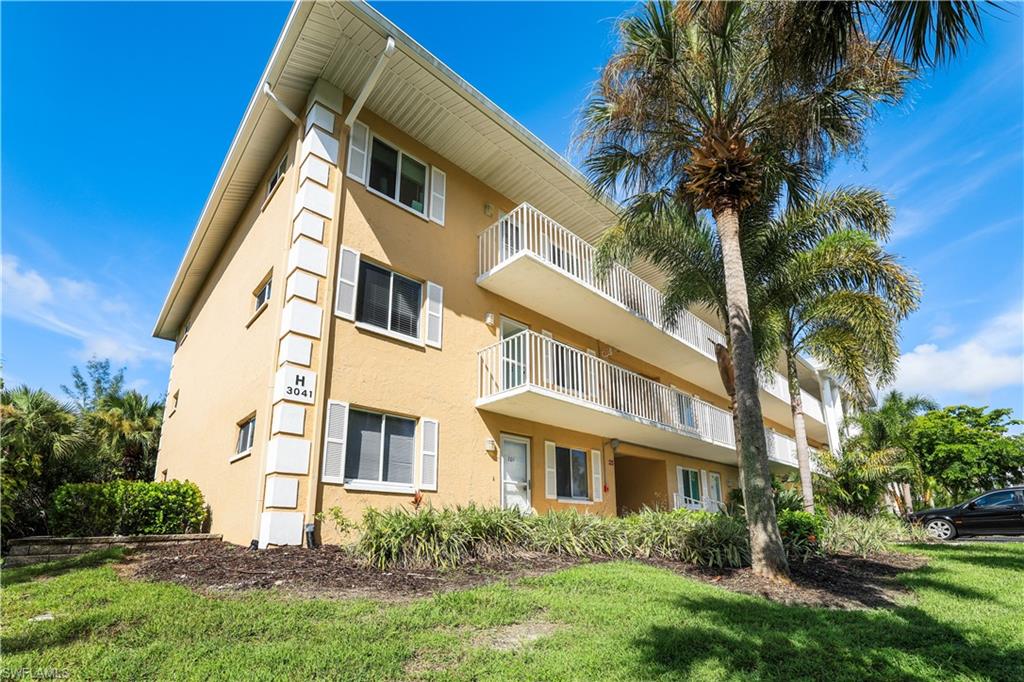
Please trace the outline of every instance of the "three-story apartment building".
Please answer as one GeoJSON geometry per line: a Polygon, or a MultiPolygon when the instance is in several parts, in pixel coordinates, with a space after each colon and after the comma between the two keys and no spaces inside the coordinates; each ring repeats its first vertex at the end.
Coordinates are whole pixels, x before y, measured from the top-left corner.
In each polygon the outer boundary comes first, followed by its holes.
{"type": "MultiPolygon", "coordinates": [[[[212,507],[212,529],[236,543],[298,544],[317,512],[339,506],[351,517],[367,506],[407,505],[418,492],[435,506],[477,502],[539,511],[567,507],[614,515],[645,506],[716,508],[738,484],[732,420],[714,357],[714,343],[724,340],[718,322],[696,310],[663,325],[658,272],[642,264],[597,278],[592,243],[614,220],[614,206],[594,199],[578,171],[371,7],[356,1],[295,4],[228,152],[159,317],[154,335],[176,341],[156,475],[196,481],[212,507]]],[[[841,396],[832,380],[805,364],[800,372],[810,440],[818,448],[837,444],[842,412],[841,396]]],[[[796,464],[786,381],[778,374],[761,391],[773,467],[791,472],[796,464]]]]}

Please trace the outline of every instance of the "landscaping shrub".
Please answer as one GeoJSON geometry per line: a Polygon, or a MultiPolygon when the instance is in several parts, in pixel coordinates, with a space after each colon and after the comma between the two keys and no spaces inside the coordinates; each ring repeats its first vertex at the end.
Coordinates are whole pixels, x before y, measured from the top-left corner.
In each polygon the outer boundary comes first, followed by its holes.
{"type": "Polygon", "coordinates": [[[871,554],[885,551],[888,545],[898,542],[924,542],[930,540],[924,530],[890,514],[880,514],[870,517],[864,517],[851,514],[837,514],[824,517],[821,532],[821,543],[823,550],[829,553],[850,553],[865,557],[871,554]]]}
{"type": "Polygon", "coordinates": [[[786,509],[779,512],[777,516],[778,524],[781,536],[788,555],[792,558],[805,560],[821,551],[820,539],[822,535],[823,518],[819,515],[800,510],[797,511],[786,509]]]}
{"type": "Polygon", "coordinates": [[[749,563],[749,548],[745,524],[740,517],[682,510],[667,512],[648,510],[623,518],[581,513],[575,510],[552,511],[539,515],[525,515],[517,511],[471,506],[439,510],[428,507],[413,511],[400,508],[385,510],[367,509],[364,513],[355,553],[380,569],[394,566],[450,568],[483,556],[534,551],[572,556],[655,557],[714,567],[739,567],[749,563]]]}
{"type": "Polygon", "coordinates": [[[207,512],[202,493],[195,484],[187,481],[148,482],[119,480],[107,483],[83,483],[62,485],[54,494],[51,526],[55,534],[71,536],[164,534],[199,532],[206,520],[207,512]]]}
{"type": "Polygon", "coordinates": [[[410,512],[403,508],[380,510],[369,508],[365,510],[361,526],[361,534],[355,548],[357,553],[372,564],[381,568],[394,566],[450,568],[489,552],[524,544],[528,536],[524,516],[518,511],[470,506],[437,510],[427,507],[410,512]]]}

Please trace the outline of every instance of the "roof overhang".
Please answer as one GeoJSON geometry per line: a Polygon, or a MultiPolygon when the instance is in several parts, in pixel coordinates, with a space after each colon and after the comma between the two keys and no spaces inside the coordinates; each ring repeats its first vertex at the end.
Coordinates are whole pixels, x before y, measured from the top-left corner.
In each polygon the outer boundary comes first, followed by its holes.
{"type": "MultiPolygon", "coordinates": [[[[576,168],[368,4],[357,0],[350,2],[296,2],[254,92],[215,181],[156,323],[154,336],[173,340],[269,165],[292,125],[261,92],[265,81],[286,105],[301,113],[313,84],[321,77],[350,97],[355,98],[390,36],[395,40],[397,50],[364,106],[516,203],[526,201],[591,242],[614,221],[614,204],[593,198],[587,180],[576,168]]],[[[638,275],[660,280],[653,267],[640,265],[638,275]]]]}

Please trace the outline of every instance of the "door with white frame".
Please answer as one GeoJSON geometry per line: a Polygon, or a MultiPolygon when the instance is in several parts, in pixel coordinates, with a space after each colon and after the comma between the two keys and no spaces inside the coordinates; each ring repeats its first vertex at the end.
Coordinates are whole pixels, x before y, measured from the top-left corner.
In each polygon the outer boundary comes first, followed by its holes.
{"type": "Polygon", "coordinates": [[[716,512],[724,510],[722,483],[721,474],[716,472],[708,472],[706,501],[707,503],[706,507],[708,511],[716,512]]]}
{"type": "Polygon", "coordinates": [[[525,513],[531,512],[530,457],[530,443],[528,439],[504,434],[501,436],[500,457],[501,507],[508,509],[517,509],[525,513]]]}
{"type": "Polygon", "coordinates": [[[502,390],[507,390],[518,387],[524,383],[526,378],[526,366],[528,335],[521,332],[528,330],[527,325],[505,317],[501,317],[500,324],[502,376],[502,390]]]}
{"type": "Polygon", "coordinates": [[[700,474],[699,470],[676,466],[678,490],[676,494],[676,508],[684,508],[694,510],[699,510],[702,508],[700,478],[700,474]]]}

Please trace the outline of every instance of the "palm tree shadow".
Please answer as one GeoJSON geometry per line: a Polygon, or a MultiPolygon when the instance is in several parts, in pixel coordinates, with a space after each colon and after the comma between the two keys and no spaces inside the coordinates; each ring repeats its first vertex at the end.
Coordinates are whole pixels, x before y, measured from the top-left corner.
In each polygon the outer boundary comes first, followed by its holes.
{"type": "Polygon", "coordinates": [[[988,641],[969,641],[958,631],[938,621],[914,606],[891,611],[852,610],[843,611],[786,606],[759,599],[737,599],[709,594],[702,597],[680,597],[675,604],[679,610],[678,625],[652,627],[634,642],[653,678],[688,679],[715,667],[726,677],[752,677],[783,680],[806,679],[882,679],[927,680],[963,677],[1005,680],[1024,679],[1024,647],[998,647],[988,641]]]}

